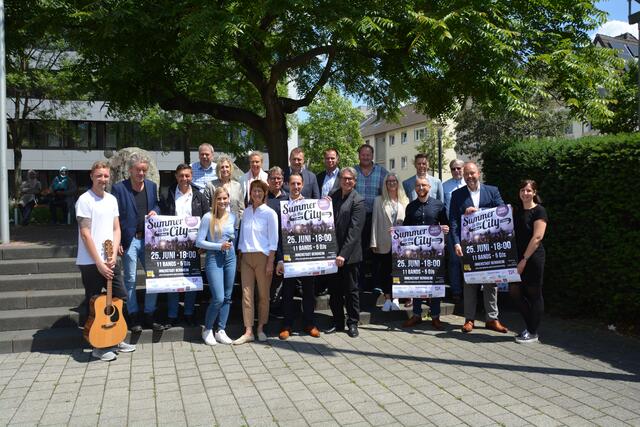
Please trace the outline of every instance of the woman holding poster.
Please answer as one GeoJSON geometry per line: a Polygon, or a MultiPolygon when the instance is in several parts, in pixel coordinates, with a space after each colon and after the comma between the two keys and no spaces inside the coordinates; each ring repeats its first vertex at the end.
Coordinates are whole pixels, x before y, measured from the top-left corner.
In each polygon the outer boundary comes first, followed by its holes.
{"type": "Polygon", "coordinates": [[[545,252],[542,242],[545,232],[548,219],[545,208],[540,204],[540,199],[537,193],[537,183],[532,180],[523,180],[520,186],[519,194],[521,205],[514,215],[515,228],[518,253],[518,261],[517,270],[521,277],[521,283],[513,283],[510,287],[510,294],[517,306],[525,321],[526,329],[515,337],[516,342],[521,343],[538,342],[538,329],[544,308],[542,289],[545,258],[545,252]]]}
{"type": "Polygon", "coordinates": [[[236,254],[232,243],[235,238],[235,215],[227,210],[229,203],[229,192],[223,187],[217,187],[213,194],[212,212],[205,214],[200,226],[195,246],[206,250],[205,270],[212,298],[205,317],[205,325],[202,335],[204,342],[208,345],[214,345],[218,342],[225,344],[232,344],[232,340],[227,336],[225,329],[230,309],[231,297],[236,269],[236,254]],[[214,322],[218,319],[215,334],[213,330],[214,322]]]}
{"type": "Polygon", "coordinates": [[[233,343],[238,345],[253,341],[254,305],[254,290],[257,281],[258,293],[258,315],[257,336],[259,341],[266,341],[267,337],[263,329],[268,320],[270,287],[274,268],[274,261],[279,239],[277,213],[265,203],[267,197],[268,185],[263,181],[258,179],[251,182],[249,189],[250,204],[244,212],[241,224],[239,242],[238,246],[241,253],[241,260],[242,304],[245,333],[233,343]]]}
{"type": "Polygon", "coordinates": [[[392,284],[392,263],[390,227],[402,225],[405,217],[405,208],[409,201],[395,173],[391,172],[385,177],[381,196],[377,197],[374,202],[372,218],[371,248],[378,271],[379,282],[386,299],[381,311],[401,310],[397,300],[392,300],[391,296],[392,284]]]}

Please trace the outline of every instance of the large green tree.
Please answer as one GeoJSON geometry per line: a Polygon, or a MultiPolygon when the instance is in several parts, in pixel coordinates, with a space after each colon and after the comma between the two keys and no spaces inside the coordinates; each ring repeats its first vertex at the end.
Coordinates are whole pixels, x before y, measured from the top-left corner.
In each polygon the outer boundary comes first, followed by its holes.
{"type": "Polygon", "coordinates": [[[192,114],[207,114],[220,120],[240,122],[262,135],[274,164],[287,165],[287,115],[309,105],[326,83],[366,100],[369,105],[391,117],[402,103],[414,99],[422,110],[433,118],[454,110],[469,97],[481,102],[504,105],[510,110],[529,115],[536,106],[528,102],[532,95],[560,97],[578,114],[599,118],[611,115],[597,88],[613,86],[612,69],[618,65],[609,51],[593,48],[588,35],[606,16],[594,7],[595,0],[452,0],[448,1],[406,0],[260,0],[221,0],[213,3],[194,0],[59,0],[73,20],[69,28],[71,38],[82,56],[84,69],[97,96],[123,106],[159,104],[162,108],[192,114]],[[295,86],[298,95],[291,96],[278,88],[287,82],[295,86]]]}
{"type": "Polygon", "coordinates": [[[624,70],[619,76],[621,84],[606,95],[613,101],[610,108],[613,112],[613,117],[609,120],[596,120],[592,123],[593,127],[604,133],[628,133],[638,130],[639,111],[638,88],[638,66],[636,61],[628,61],[624,70]]]}
{"type": "Polygon", "coordinates": [[[78,98],[77,88],[69,67],[75,57],[70,51],[60,32],[59,10],[52,8],[47,1],[22,1],[12,0],[5,2],[6,21],[6,75],[8,108],[7,113],[8,137],[14,156],[14,177],[13,188],[15,197],[19,198],[22,179],[22,151],[28,132],[28,127],[33,120],[40,120],[41,126],[52,128],[62,128],[65,113],[72,114],[80,109],[76,104],[68,103],[70,99],[78,98]]]}
{"type": "Polygon", "coordinates": [[[351,101],[343,97],[334,89],[324,88],[306,110],[308,117],[299,127],[299,135],[303,142],[303,147],[311,169],[315,172],[321,172],[324,168],[324,149],[335,148],[338,152],[340,158],[339,162],[341,166],[358,164],[357,147],[364,142],[360,134],[359,126],[365,117],[363,113],[352,105],[351,101]]]}

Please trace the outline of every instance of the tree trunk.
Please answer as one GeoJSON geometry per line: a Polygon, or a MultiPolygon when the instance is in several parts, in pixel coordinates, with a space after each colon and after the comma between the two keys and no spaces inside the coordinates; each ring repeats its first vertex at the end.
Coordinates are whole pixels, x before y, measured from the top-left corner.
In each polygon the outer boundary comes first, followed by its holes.
{"type": "Polygon", "coordinates": [[[22,172],[21,166],[22,158],[22,141],[23,143],[22,133],[19,128],[20,126],[14,122],[10,122],[9,125],[11,141],[13,146],[14,160],[14,191],[15,199],[18,200],[21,196],[22,172]]]}
{"type": "Polygon", "coordinates": [[[189,164],[191,164],[190,159],[191,133],[191,129],[189,125],[186,126],[186,131],[184,136],[182,139],[182,146],[184,159],[184,163],[189,164]]]}
{"type": "Polygon", "coordinates": [[[273,107],[267,109],[266,119],[264,120],[266,132],[263,136],[265,140],[269,154],[269,166],[279,166],[282,168],[288,167],[288,133],[286,117],[279,105],[277,105],[277,100],[274,100],[273,107]]]}

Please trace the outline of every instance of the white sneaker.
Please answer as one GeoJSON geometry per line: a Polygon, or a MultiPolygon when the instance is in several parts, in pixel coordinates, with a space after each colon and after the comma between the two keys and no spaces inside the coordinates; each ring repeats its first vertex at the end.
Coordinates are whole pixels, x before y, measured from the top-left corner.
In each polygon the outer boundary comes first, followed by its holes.
{"type": "Polygon", "coordinates": [[[257,337],[258,341],[261,342],[266,342],[268,338],[267,339],[267,335],[264,332],[260,331],[262,332],[258,332],[257,337]]]}
{"type": "Polygon", "coordinates": [[[391,306],[391,310],[393,311],[397,311],[401,310],[399,301],[396,297],[396,299],[393,299],[391,306]]]}
{"type": "Polygon", "coordinates": [[[223,344],[229,345],[233,343],[233,342],[234,341],[229,338],[224,330],[218,330],[214,335],[215,340],[220,343],[223,344]]]}
{"type": "Polygon", "coordinates": [[[134,345],[129,344],[123,341],[113,348],[116,352],[129,353],[136,351],[136,346],[134,345]]]}
{"type": "Polygon", "coordinates": [[[213,331],[210,329],[205,329],[202,333],[202,337],[205,343],[206,344],[212,346],[216,345],[216,341],[214,337],[213,331]]]}
{"type": "Polygon", "coordinates": [[[381,310],[384,312],[388,312],[391,311],[392,303],[390,299],[386,299],[383,305],[381,310]]]}
{"type": "Polygon", "coordinates": [[[103,349],[99,349],[95,348],[92,352],[92,357],[99,359],[106,362],[112,361],[117,359],[117,356],[115,352],[114,352],[109,348],[103,349]]]}

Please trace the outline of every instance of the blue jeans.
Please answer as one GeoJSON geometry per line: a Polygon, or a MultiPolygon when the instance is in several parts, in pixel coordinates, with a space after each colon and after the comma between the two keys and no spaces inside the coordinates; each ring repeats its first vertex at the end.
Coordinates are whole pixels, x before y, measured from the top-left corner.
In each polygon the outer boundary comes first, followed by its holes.
{"type": "MultiPolygon", "coordinates": [[[[133,238],[129,247],[124,253],[123,258],[124,281],[127,292],[127,310],[129,314],[137,313],[139,310],[136,293],[137,262],[139,259],[144,269],[145,267],[144,239],[133,238]]],[[[151,314],[155,311],[157,299],[157,294],[148,292],[145,296],[144,313],[151,314]]]]}
{"type": "MultiPolygon", "coordinates": [[[[168,309],[168,318],[176,319],[178,316],[180,293],[176,292],[172,292],[167,294],[168,309]]],[[[195,302],[196,301],[197,291],[192,291],[188,292],[184,292],[184,315],[186,316],[194,314],[195,302]]]]}
{"type": "MultiPolygon", "coordinates": [[[[430,308],[430,314],[432,318],[439,317],[441,312],[441,298],[431,298],[431,302],[429,306],[430,308]]],[[[413,298],[413,306],[412,310],[414,316],[422,316],[422,304],[423,300],[421,299],[413,298]]]]}
{"type": "Polygon", "coordinates": [[[451,289],[453,295],[462,295],[463,291],[462,282],[462,277],[461,262],[459,257],[455,253],[453,238],[450,232],[447,239],[447,249],[449,256],[448,272],[449,274],[449,282],[451,289]]]}
{"type": "Polygon", "coordinates": [[[232,290],[233,290],[236,268],[236,256],[233,250],[225,251],[207,251],[205,267],[208,283],[212,298],[206,313],[205,320],[205,329],[212,329],[217,318],[217,330],[224,330],[229,316],[232,290]]]}

